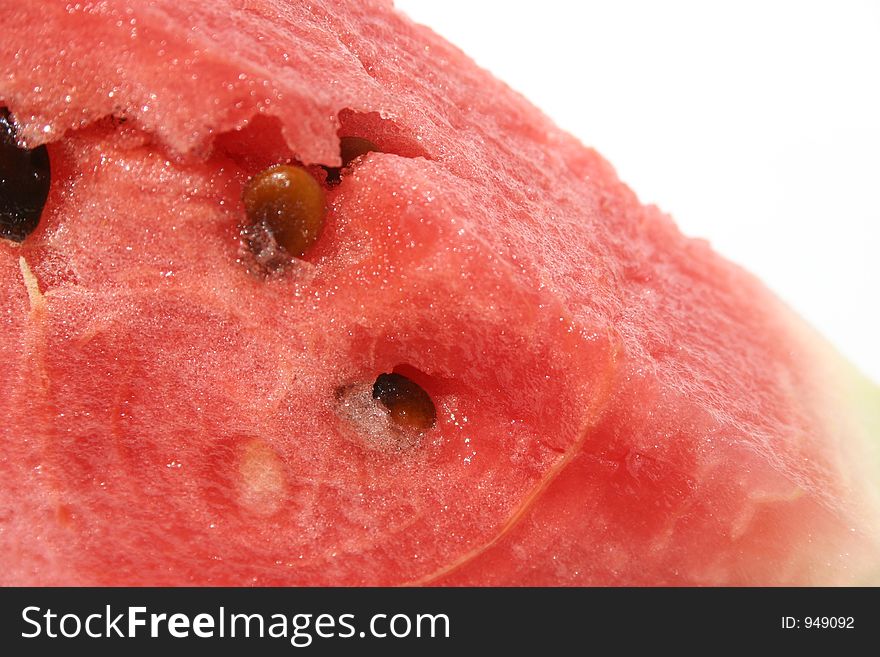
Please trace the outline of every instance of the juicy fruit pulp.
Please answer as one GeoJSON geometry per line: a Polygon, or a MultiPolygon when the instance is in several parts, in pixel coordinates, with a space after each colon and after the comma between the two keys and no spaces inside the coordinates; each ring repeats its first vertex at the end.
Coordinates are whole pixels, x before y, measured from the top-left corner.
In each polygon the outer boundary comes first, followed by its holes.
{"type": "Polygon", "coordinates": [[[603,159],[551,125],[540,113],[429,31],[414,25],[382,3],[264,2],[241,8],[233,3],[72,6],[16,4],[0,53],[6,71],[0,91],[29,147],[48,144],[54,180],[39,226],[20,244],[0,241],[0,366],[0,550],[4,583],[203,584],[795,584],[864,582],[877,577],[878,529],[877,394],[754,279],[681,233],[656,208],[642,206],[603,159]],[[316,242],[282,260],[242,238],[250,180],[278,164],[300,167],[320,186],[326,212],[316,242]],[[414,384],[395,420],[402,378],[414,384]],[[415,431],[396,420],[421,416],[415,431]]]}

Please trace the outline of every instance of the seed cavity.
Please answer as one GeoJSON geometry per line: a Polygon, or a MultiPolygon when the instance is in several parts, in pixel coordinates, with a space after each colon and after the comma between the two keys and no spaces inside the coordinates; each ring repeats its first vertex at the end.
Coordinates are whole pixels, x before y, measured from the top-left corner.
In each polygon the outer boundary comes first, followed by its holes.
{"type": "Polygon", "coordinates": [[[268,168],[251,178],[245,186],[242,197],[248,222],[241,232],[243,240],[256,258],[258,263],[269,270],[278,270],[293,257],[301,258],[316,241],[323,226],[326,214],[326,205],[324,193],[319,183],[304,167],[286,164],[280,164],[268,168]]]}
{"type": "Polygon", "coordinates": [[[0,109],[0,237],[22,243],[37,227],[48,196],[50,184],[50,167],[48,151],[45,145],[32,149],[23,148],[18,145],[15,128],[7,109],[4,107],[0,109]]]}
{"type": "Polygon", "coordinates": [[[362,156],[370,152],[380,152],[379,146],[364,138],[353,136],[340,137],[340,154],[342,162],[342,167],[324,167],[327,173],[326,183],[331,185],[341,183],[342,170],[350,166],[353,161],[362,156]]]}
{"type": "Polygon", "coordinates": [[[434,403],[426,390],[413,380],[396,372],[381,374],[373,381],[361,381],[341,386],[335,390],[336,413],[344,421],[340,426],[343,436],[374,453],[393,455],[413,450],[423,443],[426,433],[436,424],[436,411],[434,403]]]}
{"type": "Polygon", "coordinates": [[[420,386],[409,378],[397,373],[383,373],[378,376],[373,386],[372,397],[387,409],[391,419],[396,425],[402,428],[420,431],[425,431],[433,427],[436,422],[436,408],[429,394],[420,386]]]}

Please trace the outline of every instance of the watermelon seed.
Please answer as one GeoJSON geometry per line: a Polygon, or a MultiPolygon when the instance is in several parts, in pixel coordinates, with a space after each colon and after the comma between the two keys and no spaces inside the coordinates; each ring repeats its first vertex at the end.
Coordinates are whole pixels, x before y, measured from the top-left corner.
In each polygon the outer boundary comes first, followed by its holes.
{"type": "Polygon", "coordinates": [[[352,136],[340,137],[340,154],[342,161],[342,167],[323,167],[327,173],[326,181],[328,185],[334,185],[341,182],[341,175],[342,169],[346,168],[357,158],[370,152],[377,152],[381,150],[372,142],[364,138],[352,136]]]}
{"type": "Polygon", "coordinates": [[[0,111],[0,237],[22,243],[37,227],[48,196],[50,184],[50,168],[48,151],[45,145],[30,149],[20,147],[17,142],[15,128],[10,118],[7,108],[3,107],[0,111]]]}
{"type": "Polygon", "coordinates": [[[378,376],[373,386],[372,394],[373,398],[379,401],[389,412],[391,419],[400,427],[424,431],[433,427],[436,421],[436,408],[429,394],[420,386],[409,378],[397,373],[383,373],[378,376]]]}
{"type": "Polygon", "coordinates": [[[250,249],[258,258],[267,258],[266,251],[270,251],[269,257],[270,263],[277,263],[282,255],[301,257],[316,242],[326,215],[326,208],[323,190],[313,176],[303,167],[285,164],[272,166],[257,174],[245,185],[242,197],[248,223],[242,230],[242,236],[250,249]],[[279,248],[284,250],[284,254],[276,253],[279,248]]]}
{"type": "Polygon", "coordinates": [[[265,441],[256,438],[245,444],[239,458],[239,473],[241,480],[239,495],[239,504],[253,513],[260,515],[272,515],[282,506],[285,494],[284,464],[279,454],[265,441]]]}

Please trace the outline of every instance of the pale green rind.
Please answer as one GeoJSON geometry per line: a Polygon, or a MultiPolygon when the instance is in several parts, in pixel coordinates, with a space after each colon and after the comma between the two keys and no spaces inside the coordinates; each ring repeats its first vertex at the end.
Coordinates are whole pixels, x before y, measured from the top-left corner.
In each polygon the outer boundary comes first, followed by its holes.
{"type": "MultiPolygon", "coordinates": [[[[846,410],[846,421],[864,460],[859,466],[872,499],[868,502],[876,510],[880,510],[880,387],[868,378],[853,365],[841,356],[836,354],[840,377],[837,383],[839,387],[841,404],[846,410]]],[[[880,554],[876,554],[873,567],[868,566],[862,584],[872,586],[880,586],[880,554]]],[[[876,532],[880,535],[880,526],[876,532]]]]}

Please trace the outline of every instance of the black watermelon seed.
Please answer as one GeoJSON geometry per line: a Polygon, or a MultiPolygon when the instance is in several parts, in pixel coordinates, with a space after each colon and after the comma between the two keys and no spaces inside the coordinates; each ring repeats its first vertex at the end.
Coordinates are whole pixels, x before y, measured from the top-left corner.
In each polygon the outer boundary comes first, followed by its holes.
{"type": "Polygon", "coordinates": [[[378,376],[373,387],[372,396],[387,408],[393,421],[402,427],[423,431],[432,428],[436,421],[436,408],[429,394],[419,385],[405,376],[395,373],[383,373],[378,376]]]}
{"type": "Polygon", "coordinates": [[[0,237],[18,242],[22,242],[36,229],[48,196],[50,184],[50,167],[48,151],[44,145],[33,149],[20,148],[16,140],[15,128],[6,108],[0,108],[0,237]]]}
{"type": "Polygon", "coordinates": [[[326,183],[330,185],[337,184],[341,181],[341,175],[342,169],[346,168],[357,158],[370,152],[379,151],[379,148],[372,142],[366,139],[358,137],[349,136],[340,138],[340,154],[342,161],[342,167],[323,167],[327,173],[326,183]]]}
{"type": "Polygon", "coordinates": [[[323,226],[326,215],[325,193],[313,176],[303,167],[282,164],[270,167],[251,178],[245,186],[242,197],[248,223],[244,235],[254,254],[262,250],[262,240],[253,238],[263,229],[268,232],[278,246],[283,247],[290,256],[300,257],[315,243],[323,226]]]}

